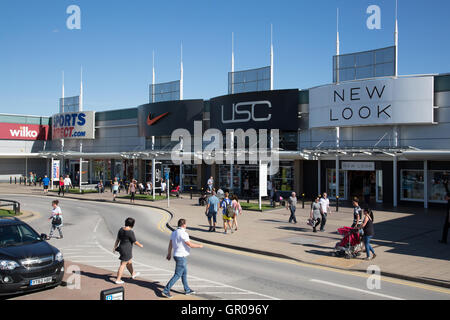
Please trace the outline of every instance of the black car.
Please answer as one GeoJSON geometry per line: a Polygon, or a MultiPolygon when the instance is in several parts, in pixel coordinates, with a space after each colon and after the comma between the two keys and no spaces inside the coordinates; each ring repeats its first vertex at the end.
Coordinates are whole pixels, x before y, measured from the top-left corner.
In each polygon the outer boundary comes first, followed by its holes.
{"type": "Polygon", "coordinates": [[[49,244],[44,240],[48,237],[44,234],[40,235],[32,228],[24,222],[16,218],[0,217],[0,295],[7,295],[37,290],[60,285],[64,274],[64,262],[62,253],[57,249],[49,244]]]}

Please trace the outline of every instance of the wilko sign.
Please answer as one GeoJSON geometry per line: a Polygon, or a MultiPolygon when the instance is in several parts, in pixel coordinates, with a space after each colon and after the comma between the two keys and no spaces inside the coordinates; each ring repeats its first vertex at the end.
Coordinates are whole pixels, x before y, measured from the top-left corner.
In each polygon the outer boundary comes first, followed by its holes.
{"type": "Polygon", "coordinates": [[[0,123],[0,139],[13,140],[47,140],[48,136],[48,132],[49,126],[47,125],[38,125],[20,124],[4,123],[0,123]]]}
{"type": "Polygon", "coordinates": [[[82,112],[63,113],[57,114],[52,117],[52,121],[53,125],[52,130],[52,139],[95,139],[95,112],[91,111],[86,111],[82,112]]]}

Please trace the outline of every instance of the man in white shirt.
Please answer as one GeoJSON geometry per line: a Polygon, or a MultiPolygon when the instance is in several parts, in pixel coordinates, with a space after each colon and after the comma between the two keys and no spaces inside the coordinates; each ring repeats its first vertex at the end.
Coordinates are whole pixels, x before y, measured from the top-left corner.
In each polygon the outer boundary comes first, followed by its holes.
{"type": "Polygon", "coordinates": [[[212,176],[208,179],[207,184],[210,191],[211,192],[212,192],[214,183],[214,180],[212,176]]]}
{"type": "Polygon", "coordinates": [[[331,212],[329,204],[330,205],[329,199],[327,197],[327,193],[323,193],[323,197],[320,199],[321,213],[322,218],[321,220],[320,231],[323,232],[326,230],[324,228],[326,223],[328,213],[332,213],[331,212]]]}
{"type": "Polygon", "coordinates": [[[65,177],[64,182],[65,192],[67,192],[68,194],[69,190],[69,189],[72,185],[71,179],[70,179],[69,175],[66,175],[66,179],[65,177]]]}
{"type": "Polygon", "coordinates": [[[191,242],[189,236],[186,231],[186,220],[181,218],[178,222],[178,226],[177,230],[173,231],[171,237],[169,244],[167,258],[170,262],[172,250],[173,248],[173,256],[176,263],[175,274],[167,284],[162,293],[162,295],[168,298],[172,298],[170,291],[171,288],[181,276],[185,292],[186,295],[195,294],[195,291],[191,290],[188,285],[187,280],[187,257],[190,253],[190,248],[201,248],[204,246],[201,244],[195,244],[191,242]]]}

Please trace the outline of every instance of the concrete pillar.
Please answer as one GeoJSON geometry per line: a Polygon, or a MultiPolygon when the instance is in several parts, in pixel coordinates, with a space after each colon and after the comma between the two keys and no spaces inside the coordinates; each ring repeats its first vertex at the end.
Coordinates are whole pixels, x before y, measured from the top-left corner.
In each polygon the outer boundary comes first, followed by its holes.
{"type": "Polygon", "coordinates": [[[294,190],[299,198],[300,198],[302,193],[303,193],[303,161],[299,160],[295,160],[294,163],[294,190]]]}
{"type": "Polygon", "coordinates": [[[206,178],[206,166],[202,164],[198,164],[196,165],[197,169],[197,188],[200,192],[203,186],[203,182],[206,178]]]}
{"type": "MultiPolygon", "coordinates": [[[[321,161],[319,157],[318,162],[318,190],[317,194],[318,196],[321,192],[321,161]]],[[[315,199],[315,196],[314,197],[315,199]]]]}
{"type": "Polygon", "coordinates": [[[398,197],[397,199],[398,194],[397,189],[398,184],[397,166],[398,165],[397,156],[394,156],[393,165],[393,204],[394,208],[396,208],[398,204],[398,197]]]}
{"type": "Polygon", "coordinates": [[[340,197],[340,189],[339,172],[339,157],[337,154],[336,159],[336,197],[340,197]]]}
{"type": "Polygon", "coordinates": [[[427,209],[428,207],[428,160],[425,160],[424,163],[424,208],[427,209]]]}

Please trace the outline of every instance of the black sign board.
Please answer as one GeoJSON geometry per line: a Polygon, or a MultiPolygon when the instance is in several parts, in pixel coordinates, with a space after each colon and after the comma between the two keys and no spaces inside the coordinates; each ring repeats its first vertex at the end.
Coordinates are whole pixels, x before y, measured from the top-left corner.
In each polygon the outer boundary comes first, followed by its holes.
{"type": "Polygon", "coordinates": [[[243,93],[218,97],[210,100],[210,128],[215,128],[224,131],[227,129],[236,129],[240,128],[246,130],[251,128],[256,129],[279,129],[285,131],[292,131],[297,130],[299,125],[298,120],[299,90],[294,89],[292,90],[281,90],[243,93]]]}
{"type": "Polygon", "coordinates": [[[177,101],[171,101],[154,103],[138,106],[138,115],[139,135],[144,137],[159,136],[171,136],[173,131],[180,128],[187,129],[192,135],[194,132],[194,121],[201,121],[203,113],[203,100],[181,100],[177,101]]]}

